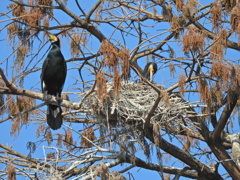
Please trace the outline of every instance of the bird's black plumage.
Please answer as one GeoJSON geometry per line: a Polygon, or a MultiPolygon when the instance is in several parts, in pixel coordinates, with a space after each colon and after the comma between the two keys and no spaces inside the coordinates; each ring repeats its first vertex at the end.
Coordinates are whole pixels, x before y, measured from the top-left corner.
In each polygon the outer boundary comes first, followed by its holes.
{"type": "MultiPolygon", "coordinates": [[[[41,83],[42,91],[44,95],[44,99],[47,99],[48,95],[52,95],[56,96],[56,98],[59,102],[61,99],[61,94],[65,80],[67,71],[66,63],[60,49],[60,42],[58,38],[54,35],[50,33],[49,34],[49,38],[52,45],[52,47],[43,64],[42,68],[41,79],[41,83]]],[[[62,110],[60,106],[54,105],[48,105],[47,114],[47,122],[50,127],[54,130],[58,129],[61,127],[62,123],[62,110]]]]}
{"type": "Polygon", "coordinates": [[[157,64],[153,62],[148,62],[150,63],[147,63],[144,69],[143,76],[147,79],[151,81],[152,81],[153,77],[153,76],[156,72],[158,67],[157,68],[157,64]]]}

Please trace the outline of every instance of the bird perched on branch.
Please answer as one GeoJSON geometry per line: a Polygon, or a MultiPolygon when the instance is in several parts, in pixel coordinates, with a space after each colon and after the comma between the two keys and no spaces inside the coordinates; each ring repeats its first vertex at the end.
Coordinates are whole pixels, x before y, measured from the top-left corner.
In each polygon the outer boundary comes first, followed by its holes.
{"type": "MultiPolygon", "coordinates": [[[[48,100],[49,99],[49,95],[55,95],[58,102],[59,105],[61,101],[61,94],[64,84],[66,76],[67,70],[66,63],[60,49],[60,41],[58,37],[53,34],[48,32],[49,39],[51,43],[52,47],[44,62],[42,67],[41,80],[41,86],[43,94],[44,100],[48,100]]],[[[53,105],[49,104],[47,110],[47,122],[50,127],[54,130],[58,129],[61,127],[62,123],[62,111],[61,107],[57,105],[53,105]]]]}
{"type": "Polygon", "coordinates": [[[156,73],[157,69],[157,64],[153,62],[149,62],[149,64],[148,62],[144,69],[143,76],[147,79],[152,82],[153,79],[153,75],[156,73]]]}

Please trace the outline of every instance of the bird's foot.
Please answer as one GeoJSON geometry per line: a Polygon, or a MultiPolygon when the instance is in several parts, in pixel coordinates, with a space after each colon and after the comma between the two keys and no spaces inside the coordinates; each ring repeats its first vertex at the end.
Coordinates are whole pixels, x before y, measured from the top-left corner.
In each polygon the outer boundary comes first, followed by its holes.
{"type": "Polygon", "coordinates": [[[46,91],[43,95],[43,101],[49,101],[51,99],[51,95],[47,94],[47,93],[46,91]]]}
{"type": "Polygon", "coordinates": [[[56,96],[56,100],[57,100],[59,106],[61,104],[62,100],[61,95],[60,97],[58,93],[56,96]]]}

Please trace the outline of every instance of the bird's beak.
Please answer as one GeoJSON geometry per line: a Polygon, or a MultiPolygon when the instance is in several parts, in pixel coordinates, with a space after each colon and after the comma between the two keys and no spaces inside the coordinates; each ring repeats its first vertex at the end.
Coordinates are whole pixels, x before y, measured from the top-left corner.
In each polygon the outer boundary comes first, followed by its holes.
{"type": "Polygon", "coordinates": [[[152,82],[154,71],[152,64],[149,68],[150,76],[150,81],[152,82]]]}
{"type": "Polygon", "coordinates": [[[54,42],[57,41],[57,37],[53,34],[49,32],[47,32],[47,33],[49,37],[50,42],[54,42]]]}
{"type": "Polygon", "coordinates": [[[152,81],[154,69],[153,69],[151,66],[149,70],[150,72],[150,81],[152,81]]]}
{"type": "Polygon", "coordinates": [[[149,70],[149,71],[153,73],[154,70],[151,66],[149,70]]]}

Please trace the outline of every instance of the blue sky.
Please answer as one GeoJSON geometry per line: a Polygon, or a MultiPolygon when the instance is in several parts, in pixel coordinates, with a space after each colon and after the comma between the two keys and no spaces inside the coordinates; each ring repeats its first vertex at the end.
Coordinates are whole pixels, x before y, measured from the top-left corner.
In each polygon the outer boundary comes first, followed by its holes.
{"type": "MultiPolygon", "coordinates": [[[[28,142],[36,142],[37,139],[35,133],[36,135],[37,125],[30,124],[22,126],[21,130],[19,135],[15,137],[10,135],[12,121],[8,120],[8,121],[0,124],[2,138],[0,138],[2,143],[9,146],[13,146],[13,149],[27,156],[29,152],[26,146],[28,142]]],[[[1,53],[1,68],[11,67],[14,60],[14,56],[12,56],[6,60],[2,63],[3,59],[7,58],[12,51],[11,46],[7,42],[7,38],[6,29],[3,29],[0,33],[0,46],[2,47],[0,51],[1,53]]],[[[25,81],[24,88],[40,92],[40,71],[38,71],[28,76],[25,81]]],[[[73,87],[69,87],[73,84],[75,78],[79,78],[78,69],[69,69],[72,67],[76,67],[76,65],[68,62],[68,74],[64,88],[63,92],[71,91],[73,87]]],[[[153,179],[160,176],[156,172],[146,173],[144,169],[137,168],[131,172],[135,179],[145,179],[147,174],[147,177],[153,179]]],[[[70,49],[68,45],[70,41],[65,38],[61,38],[61,44],[62,52],[66,60],[72,58],[70,53],[70,49]]],[[[29,69],[33,67],[33,66],[40,67],[43,62],[44,58],[40,63],[36,64],[49,47],[50,43],[48,42],[45,47],[41,50],[40,54],[29,64],[29,69]]],[[[32,158],[44,158],[44,147],[48,145],[45,143],[39,143],[36,152],[32,154],[32,158]]],[[[67,23],[72,20],[64,15],[57,9],[54,13],[56,17],[63,21],[60,23],[67,23]]],[[[0,11],[4,13],[8,11],[5,7],[9,4],[10,0],[1,2],[0,11]]],[[[101,44],[96,40],[92,44],[92,50],[97,51],[101,44]]],[[[2,28],[11,21],[6,21],[4,22],[0,22],[0,28],[2,28]]],[[[84,80],[90,79],[87,71],[85,69],[84,80]]],[[[7,74],[9,79],[11,79],[11,74],[9,70],[7,74]]],[[[3,17],[0,17],[0,21],[7,19],[4,15],[3,17]]],[[[63,132],[63,129],[58,131],[52,131],[52,133],[63,132]]],[[[109,34],[111,31],[110,29],[108,33],[105,29],[104,31],[105,35],[109,34]]],[[[38,45],[33,45],[36,47],[34,52],[31,53],[36,53],[38,45]]],[[[70,7],[73,9],[77,9],[75,5],[70,7]]],[[[0,163],[0,169],[4,167],[4,165],[0,163]]],[[[81,130],[82,125],[77,124],[81,130]]],[[[37,100],[37,104],[41,103],[41,101],[37,100]]],[[[53,33],[57,33],[59,31],[52,31],[53,33]]],[[[27,179],[22,177],[17,179],[27,179]]],[[[46,153],[50,150],[45,149],[46,153]]],[[[89,8],[90,6],[83,8],[89,8]]],[[[41,39],[41,35],[38,37],[41,39]]],[[[43,107],[44,110],[47,107],[43,107]]],[[[144,157],[141,154],[140,157],[144,157]]],[[[57,25],[53,23],[52,25],[57,25]]]]}
{"type": "MultiPolygon", "coordinates": [[[[0,138],[2,143],[6,145],[13,145],[13,149],[27,155],[26,142],[32,141],[33,142],[37,140],[35,134],[37,125],[30,124],[23,127],[18,137],[9,136],[11,128],[11,121],[7,121],[7,122],[0,124],[1,132],[3,134],[7,134],[7,136],[0,138]]],[[[159,84],[163,84],[166,88],[178,82],[178,75],[185,72],[183,70],[177,69],[178,71],[173,78],[169,71],[169,67],[162,61],[156,60],[161,63],[159,63],[159,71],[155,76],[154,81],[159,84]]],[[[72,68],[77,66],[73,63],[68,63],[68,74],[64,88],[64,92],[72,91],[73,89],[72,85],[75,81],[75,78],[79,79],[78,71],[76,68],[72,69],[72,68]]],[[[33,90],[34,91],[40,91],[40,80],[40,70],[26,77],[24,88],[33,90]],[[34,86],[32,86],[32,82],[34,82],[34,86]]],[[[136,168],[130,171],[136,180],[147,179],[147,178],[152,179],[161,178],[157,172],[145,170],[140,168],[136,168]]],[[[11,53],[12,49],[7,43],[6,38],[6,30],[4,29],[0,34],[1,58],[0,62],[7,57],[11,53]]],[[[72,58],[68,44],[69,44],[69,40],[66,38],[61,38],[61,42],[62,52],[66,60],[72,58]]],[[[36,67],[40,67],[44,59],[38,63],[37,62],[43,55],[49,47],[50,43],[48,42],[34,61],[29,64],[29,69],[36,65],[36,67]]],[[[167,45],[172,46],[176,52],[176,57],[180,57],[184,56],[184,55],[181,49],[181,43],[172,42],[167,45]]],[[[88,45],[94,53],[98,51],[100,45],[99,41],[94,37],[88,45]]],[[[57,10],[54,13],[57,18],[60,19],[61,24],[67,23],[71,21],[71,18],[61,15],[64,14],[57,10]]],[[[136,47],[137,42],[136,40],[126,36],[126,46],[131,50],[136,47]]],[[[43,145],[47,146],[45,143],[41,143],[32,157],[43,157],[43,145]]],[[[102,26],[98,28],[103,32],[106,37],[110,37],[113,29],[106,26],[102,26]]],[[[227,58],[236,60],[236,56],[237,58],[239,53],[233,50],[228,50],[227,54],[227,58]]],[[[1,63],[1,68],[5,69],[8,64],[9,68],[13,62],[13,55],[11,57],[2,64],[1,63]]],[[[8,12],[5,8],[9,1],[2,1],[0,8],[0,12],[8,12]]],[[[112,42],[121,41],[121,37],[120,34],[115,33],[112,38],[112,42]]],[[[175,160],[171,160],[170,163],[166,163],[169,165],[173,164],[173,166],[178,167],[182,167],[182,164],[175,160]]],[[[92,75],[89,75],[89,71],[85,69],[83,76],[85,80],[92,79],[92,75]]],[[[84,3],[82,4],[84,10],[88,10],[95,1],[90,1],[90,4],[84,3]]],[[[68,2],[68,7],[75,12],[80,12],[77,8],[73,2],[73,6],[68,2]]],[[[138,60],[139,64],[143,68],[146,62],[146,58],[145,57],[138,60]]],[[[235,132],[239,132],[239,126],[237,122],[238,121],[234,121],[236,126],[234,129],[235,132]]],[[[0,22],[0,28],[4,28],[3,27],[10,22],[8,21],[4,22],[0,22]]],[[[145,158],[141,152],[137,153],[137,155],[144,160],[145,158]]],[[[73,87],[76,88],[80,88],[82,87],[79,83],[73,87]]],[[[132,76],[136,81],[136,74],[132,71],[132,76]]],[[[36,53],[38,45],[34,44],[35,50],[33,53],[36,53]]],[[[168,57],[168,53],[163,53],[159,55],[168,57]]],[[[6,17],[0,17],[0,21],[6,19],[6,17]]],[[[8,78],[11,78],[11,73],[8,71],[8,78]]],[[[153,162],[157,164],[157,160],[153,157],[153,162]]],[[[203,149],[205,147],[205,143],[201,143],[203,149]]],[[[163,25],[163,30],[164,28],[168,29],[169,27],[163,25]]],[[[160,31],[154,29],[151,31],[156,31],[157,34],[160,31]]],[[[80,130],[83,125],[77,125],[80,130]]],[[[85,53],[89,55],[89,52],[85,49],[85,53]]],[[[181,142],[174,140],[176,144],[181,142]]],[[[57,33],[59,31],[52,31],[53,33],[57,33]]],[[[37,101],[37,104],[41,103],[41,101],[37,101]]],[[[182,177],[181,180],[188,179],[182,177]]],[[[43,38],[40,34],[39,39],[43,38]]],[[[58,23],[54,23],[50,25],[55,25],[58,23]]],[[[74,98],[74,94],[70,97],[74,98]]],[[[159,39],[160,41],[164,39],[159,39]]],[[[155,152],[153,150],[153,155],[155,152]]],[[[0,168],[2,167],[0,163],[0,168]]],[[[232,38],[234,39],[234,35],[232,38]]],[[[57,133],[57,131],[53,133],[57,133]]],[[[42,108],[45,109],[46,107],[42,108]]]]}

